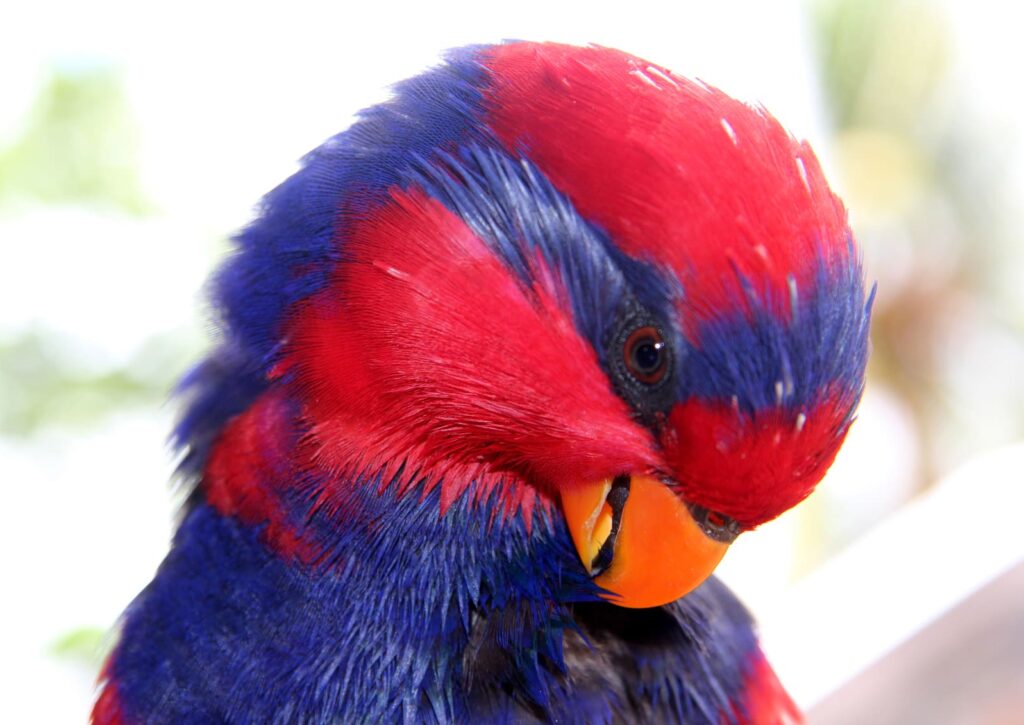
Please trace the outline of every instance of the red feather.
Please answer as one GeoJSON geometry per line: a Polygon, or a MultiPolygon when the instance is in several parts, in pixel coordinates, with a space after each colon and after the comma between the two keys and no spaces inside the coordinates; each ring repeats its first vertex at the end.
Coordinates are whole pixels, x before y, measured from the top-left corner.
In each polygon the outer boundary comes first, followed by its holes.
{"type": "Polygon", "coordinates": [[[799,285],[812,280],[817,258],[848,257],[846,213],[841,201],[831,192],[810,146],[791,137],[774,118],[713,88],[681,77],[628,54],[602,47],[580,48],[550,44],[509,44],[488,50],[493,87],[487,98],[490,123],[507,146],[523,149],[585,217],[603,226],[623,252],[669,265],[678,275],[688,293],[683,320],[708,315],[740,298],[737,271],[759,286],[773,287],[779,301],[788,301],[787,277],[792,274],[799,285]]]}
{"type": "Polygon", "coordinates": [[[743,699],[745,706],[745,718],[739,718],[742,725],[797,725],[804,722],[803,715],[781,684],[766,658],[759,651],[745,682],[743,699]]]}

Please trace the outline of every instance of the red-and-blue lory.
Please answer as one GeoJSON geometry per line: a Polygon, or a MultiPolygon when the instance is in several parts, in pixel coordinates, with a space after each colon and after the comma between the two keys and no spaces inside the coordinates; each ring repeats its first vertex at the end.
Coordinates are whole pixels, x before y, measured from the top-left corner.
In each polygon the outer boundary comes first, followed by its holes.
{"type": "Polygon", "coordinates": [[[181,384],[185,409],[175,435],[192,490],[166,560],[126,613],[93,714],[96,723],[609,722],[784,722],[799,716],[762,655],[749,614],[712,572],[734,537],[775,517],[807,496],[828,469],[849,427],[864,383],[870,303],[847,216],[808,145],[792,138],[766,111],[613,49],[516,42],[453,51],[443,65],[397,86],[392,99],[363,112],[355,124],[306,156],[301,170],[268,194],[211,285],[220,334],[214,350],[181,384]]]}

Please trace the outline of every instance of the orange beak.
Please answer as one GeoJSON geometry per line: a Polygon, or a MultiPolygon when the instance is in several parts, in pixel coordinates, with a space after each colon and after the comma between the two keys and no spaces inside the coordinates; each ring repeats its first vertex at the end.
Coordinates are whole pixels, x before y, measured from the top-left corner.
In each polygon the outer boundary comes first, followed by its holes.
{"type": "Polygon", "coordinates": [[[700,585],[713,571],[723,557],[729,544],[709,537],[694,518],[685,502],[662,481],[647,476],[621,477],[611,480],[568,486],[561,493],[562,506],[574,543],[582,561],[598,585],[610,592],[608,599],[616,605],[631,608],[660,606],[680,598],[700,585]]]}

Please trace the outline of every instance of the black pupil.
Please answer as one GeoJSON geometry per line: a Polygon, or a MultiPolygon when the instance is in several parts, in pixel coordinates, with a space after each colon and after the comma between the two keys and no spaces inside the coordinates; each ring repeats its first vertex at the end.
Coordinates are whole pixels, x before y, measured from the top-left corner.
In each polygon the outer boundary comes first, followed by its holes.
{"type": "Polygon", "coordinates": [[[660,352],[665,343],[656,341],[652,338],[644,338],[634,347],[633,356],[633,360],[637,370],[643,373],[649,373],[657,370],[660,366],[662,356],[660,352]]]}

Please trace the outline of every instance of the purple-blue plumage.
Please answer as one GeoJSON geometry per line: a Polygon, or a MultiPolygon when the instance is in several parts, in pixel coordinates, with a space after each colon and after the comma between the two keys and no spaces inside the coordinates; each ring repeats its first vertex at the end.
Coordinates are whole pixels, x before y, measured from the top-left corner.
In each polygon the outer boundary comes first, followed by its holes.
{"type": "Polygon", "coordinates": [[[117,687],[125,722],[176,723],[334,722],[338,716],[347,722],[507,721],[608,722],[626,712],[645,713],[660,721],[711,722],[741,705],[741,692],[758,651],[749,616],[723,586],[714,580],[665,610],[619,610],[606,603],[552,605],[557,599],[596,600],[595,590],[579,569],[564,524],[537,517],[529,534],[519,520],[489,526],[490,506],[468,507],[464,501],[442,518],[436,517],[437,491],[424,498],[383,495],[372,504],[386,507],[394,536],[370,541],[361,525],[334,530],[338,551],[361,550],[365,558],[346,567],[305,570],[281,560],[259,541],[259,529],[223,517],[205,504],[189,511],[157,578],[129,608],[120,643],[108,672],[117,687]],[[395,578],[392,588],[381,580],[395,578]]]}

